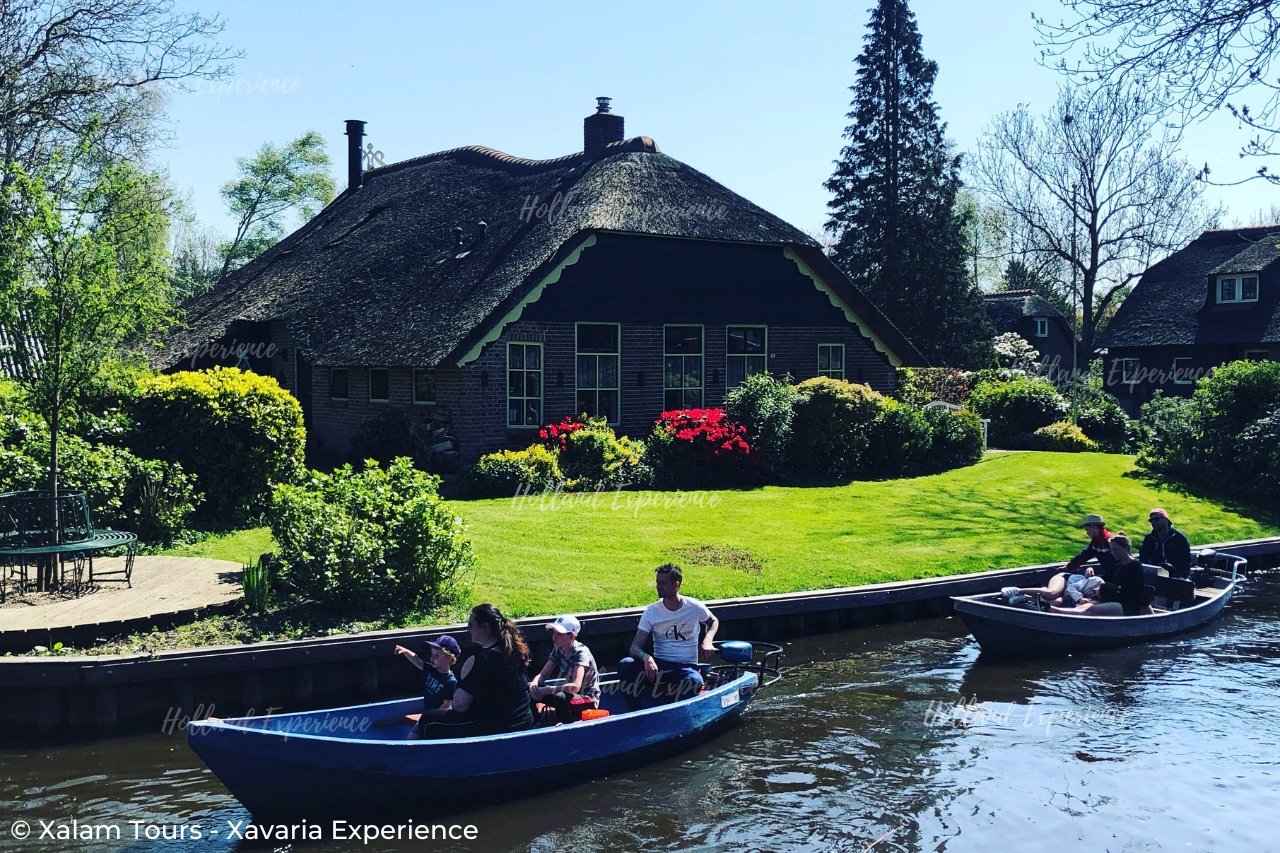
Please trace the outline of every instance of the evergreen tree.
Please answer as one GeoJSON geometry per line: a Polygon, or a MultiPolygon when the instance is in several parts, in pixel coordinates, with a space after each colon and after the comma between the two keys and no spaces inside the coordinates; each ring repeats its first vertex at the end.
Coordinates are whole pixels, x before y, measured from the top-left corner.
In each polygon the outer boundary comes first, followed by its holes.
{"type": "Polygon", "coordinates": [[[834,195],[827,227],[837,238],[832,251],[833,260],[935,365],[982,367],[990,362],[993,332],[979,292],[966,275],[963,215],[954,215],[956,195],[960,187],[959,159],[950,157],[931,91],[938,67],[922,55],[919,31],[905,0],[879,0],[871,15],[865,49],[855,62],[858,66],[846,145],[826,186],[834,195]]]}

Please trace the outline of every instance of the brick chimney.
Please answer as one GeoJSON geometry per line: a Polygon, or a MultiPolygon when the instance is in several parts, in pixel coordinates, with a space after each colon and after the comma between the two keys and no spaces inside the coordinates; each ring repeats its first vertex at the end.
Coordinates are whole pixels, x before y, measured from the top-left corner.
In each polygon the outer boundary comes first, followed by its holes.
{"type": "Polygon", "coordinates": [[[584,152],[589,159],[599,156],[607,145],[624,140],[624,117],[610,113],[610,97],[597,97],[597,112],[584,119],[584,152]]]}
{"type": "Polygon", "coordinates": [[[348,137],[348,189],[352,190],[359,189],[363,184],[363,141],[366,122],[362,120],[345,120],[346,129],[345,133],[348,137]]]}

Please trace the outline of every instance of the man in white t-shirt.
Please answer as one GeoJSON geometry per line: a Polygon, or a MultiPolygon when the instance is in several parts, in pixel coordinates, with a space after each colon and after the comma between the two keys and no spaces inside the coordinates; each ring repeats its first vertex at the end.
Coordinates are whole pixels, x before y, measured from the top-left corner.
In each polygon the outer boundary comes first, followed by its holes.
{"type": "Polygon", "coordinates": [[[643,707],[649,698],[679,700],[700,692],[704,683],[698,667],[700,655],[709,660],[714,654],[713,641],[719,622],[701,601],[680,595],[682,572],[677,565],[665,564],[656,569],[656,588],[660,599],[648,606],[642,615],[630,649],[631,656],[622,659],[617,666],[620,684],[632,709],[643,707]],[[645,648],[652,638],[653,655],[646,653],[645,648]],[[699,632],[704,626],[706,630],[699,640],[699,632]]]}

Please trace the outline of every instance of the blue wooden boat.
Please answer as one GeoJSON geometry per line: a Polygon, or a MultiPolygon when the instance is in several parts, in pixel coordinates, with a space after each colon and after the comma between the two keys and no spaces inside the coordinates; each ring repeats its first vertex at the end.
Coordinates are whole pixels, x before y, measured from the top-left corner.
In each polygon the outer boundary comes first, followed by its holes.
{"type": "Polygon", "coordinates": [[[1231,565],[1231,575],[1202,571],[1199,586],[1187,581],[1173,582],[1161,577],[1155,585],[1154,614],[1113,617],[1055,613],[1007,606],[997,594],[952,597],[953,608],[980,645],[984,656],[1017,657],[1067,653],[1127,645],[1160,639],[1192,630],[1216,618],[1230,601],[1239,581],[1237,570],[1247,561],[1231,555],[1217,554],[1231,565]]]}
{"type": "Polygon", "coordinates": [[[608,717],[491,736],[434,740],[413,740],[405,716],[421,710],[421,697],[330,709],[232,719],[208,719],[188,725],[188,744],[258,822],[305,818],[312,820],[380,816],[417,816],[474,807],[532,794],[662,758],[708,740],[738,720],[766,676],[777,676],[782,650],[768,644],[737,643],[747,647],[746,660],[715,667],[709,680],[717,683],[689,699],[630,712],[616,679],[603,681],[601,707],[610,712],[608,717]],[[753,661],[752,645],[764,648],[765,660],[753,661]]]}

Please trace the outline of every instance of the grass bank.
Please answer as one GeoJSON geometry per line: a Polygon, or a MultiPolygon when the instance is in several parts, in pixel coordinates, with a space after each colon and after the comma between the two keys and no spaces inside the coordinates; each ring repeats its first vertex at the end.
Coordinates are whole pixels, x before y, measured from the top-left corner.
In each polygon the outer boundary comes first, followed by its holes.
{"type": "MultiPolygon", "coordinates": [[[[497,602],[510,616],[541,615],[645,604],[653,599],[652,568],[672,560],[686,567],[686,592],[702,598],[738,597],[939,576],[1067,559],[1084,545],[1078,521],[1091,511],[1104,514],[1113,530],[1145,533],[1147,510],[1163,505],[1194,543],[1278,535],[1277,525],[1135,477],[1132,457],[1115,455],[995,452],[976,465],[928,477],[832,487],[769,487],[742,491],[552,495],[451,503],[468,524],[478,557],[472,599],[497,602]]],[[[175,630],[117,638],[91,651],[108,653],[228,644],[461,621],[465,611],[387,618],[354,612],[335,614],[316,608],[297,608],[261,616],[218,615],[175,630]]],[[[247,562],[275,547],[266,527],[207,538],[166,552],[247,562]]]]}
{"type": "Polygon", "coordinates": [[[670,560],[686,567],[686,591],[701,598],[757,595],[939,576],[1067,559],[1084,545],[1078,521],[1091,511],[1103,514],[1112,529],[1145,534],[1147,510],[1162,505],[1194,543],[1276,535],[1278,528],[1215,504],[1135,478],[1132,457],[1119,455],[995,452],[973,466],[926,477],[823,488],[771,487],[742,491],[675,493],[564,494],[453,503],[469,526],[478,557],[474,598],[496,602],[514,616],[637,605],[652,600],[652,567],[670,560]]]}

